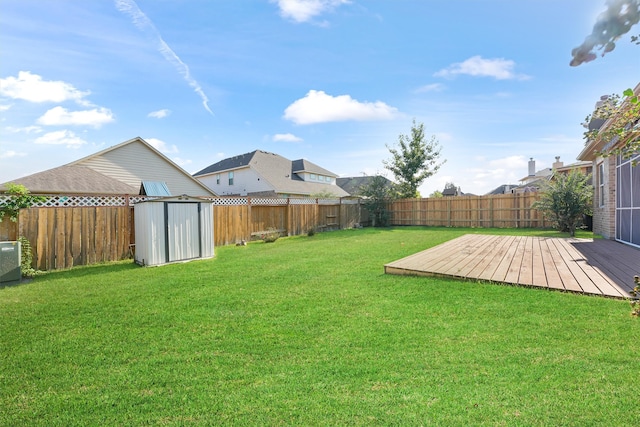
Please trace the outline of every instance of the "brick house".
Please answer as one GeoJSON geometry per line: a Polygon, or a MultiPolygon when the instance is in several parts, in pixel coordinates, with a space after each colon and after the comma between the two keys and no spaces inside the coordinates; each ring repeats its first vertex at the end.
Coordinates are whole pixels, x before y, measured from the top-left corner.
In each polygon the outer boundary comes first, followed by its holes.
{"type": "MultiPolygon", "coordinates": [[[[635,246],[640,247],[640,152],[633,153],[629,156],[615,155],[614,150],[622,146],[626,142],[640,138],[640,116],[633,117],[628,125],[626,134],[623,138],[615,137],[611,138],[607,132],[615,121],[615,116],[607,120],[595,119],[590,123],[591,129],[597,129],[597,136],[589,140],[577,158],[582,161],[591,161],[593,165],[594,179],[593,232],[602,236],[635,246]]],[[[630,106],[628,98],[623,101],[619,111],[623,111],[630,106]]],[[[635,94],[640,94],[640,82],[634,89],[635,94]]],[[[606,102],[605,98],[600,102],[606,102]]]]}

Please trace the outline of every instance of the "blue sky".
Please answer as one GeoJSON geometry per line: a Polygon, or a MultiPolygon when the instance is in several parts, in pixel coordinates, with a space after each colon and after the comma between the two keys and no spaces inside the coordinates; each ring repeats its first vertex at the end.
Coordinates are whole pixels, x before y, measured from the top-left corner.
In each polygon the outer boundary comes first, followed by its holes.
{"type": "Polygon", "coordinates": [[[633,87],[640,81],[640,47],[633,45],[628,34],[620,39],[614,52],[578,67],[570,67],[571,50],[581,44],[606,6],[603,0],[119,0],[0,0],[0,182],[57,167],[140,135],[191,174],[226,157],[261,149],[293,159],[305,158],[344,177],[384,172],[382,161],[391,157],[386,146],[395,144],[400,134],[409,134],[413,119],[424,124],[426,133],[439,141],[446,164],[420,187],[423,197],[452,181],[466,193],[483,194],[502,184],[515,184],[527,174],[527,159],[534,157],[537,168],[550,167],[556,156],[571,164],[583,146],[581,123],[600,96],[633,87]]]}

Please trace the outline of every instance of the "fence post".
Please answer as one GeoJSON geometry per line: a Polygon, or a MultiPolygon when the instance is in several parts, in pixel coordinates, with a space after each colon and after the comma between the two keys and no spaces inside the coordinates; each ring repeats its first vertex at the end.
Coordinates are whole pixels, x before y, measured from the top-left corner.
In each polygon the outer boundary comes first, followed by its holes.
{"type": "Polygon", "coordinates": [[[493,203],[494,197],[491,197],[489,201],[490,215],[490,227],[493,228],[494,226],[494,213],[493,208],[494,204],[493,203]]]}
{"type": "Polygon", "coordinates": [[[246,236],[245,240],[247,241],[251,241],[251,237],[252,229],[251,225],[252,223],[252,216],[251,201],[251,197],[247,197],[247,221],[246,232],[246,236]]]}
{"type": "Polygon", "coordinates": [[[520,225],[520,218],[521,214],[520,209],[520,194],[518,193],[516,193],[516,197],[515,201],[516,207],[516,228],[521,228],[520,225]]]}
{"type": "Polygon", "coordinates": [[[292,230],[291,217],[291,203],[290,205],[291,198],[287,196],[286,212],[285,216],[286,214],[285,222],[287,230],[286,229],[287,236],[291,236],[292,235],[291,230],[292,230]]]}

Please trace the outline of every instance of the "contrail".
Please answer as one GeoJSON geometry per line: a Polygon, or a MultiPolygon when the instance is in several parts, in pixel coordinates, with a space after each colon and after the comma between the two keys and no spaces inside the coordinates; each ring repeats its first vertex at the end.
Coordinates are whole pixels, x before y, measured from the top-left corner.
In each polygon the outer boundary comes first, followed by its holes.
{"type": "Polygon", "coordinates": [[[159,32],[151,21],[139,8],[134,0],[115,0],[115,7],[121,12],[130,16],[135,26],[154,40],[157,45],[158,51],[164,56],[166,60],[173,64],[186,81],[202,99],[203,106],[209,113],[214,115],[208,105],[208,98],[197,81],[191,75],[188,67],[166,43],[161,36],[159,32]]]}

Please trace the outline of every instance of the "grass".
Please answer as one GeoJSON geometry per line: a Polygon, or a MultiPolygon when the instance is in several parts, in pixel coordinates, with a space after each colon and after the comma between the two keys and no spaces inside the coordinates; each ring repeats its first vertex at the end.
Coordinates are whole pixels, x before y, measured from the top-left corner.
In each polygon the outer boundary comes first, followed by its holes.
{"type": "Polygon", "coordinates": [[[143,269],[129,262],[80,268],[46,274],[25,285],[0,289],[0,425],[547,425],[638,425],[637,335],[640,324],[631,316],[628,302],[541,290],[442,279],[383,275],[383,264],[470,232],[556,235],[546,230],[487,230],[408,227],[404,228],[352,230],[281,239],[269,245],[260,242],[217,248],[215,259],[143,269]]]}

